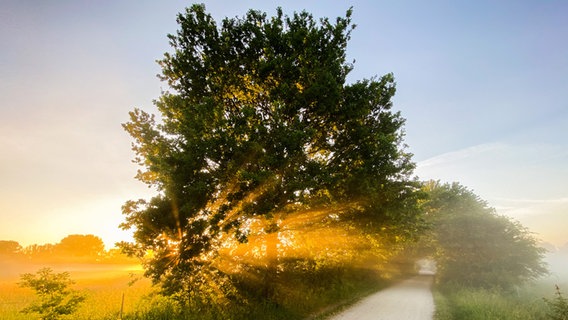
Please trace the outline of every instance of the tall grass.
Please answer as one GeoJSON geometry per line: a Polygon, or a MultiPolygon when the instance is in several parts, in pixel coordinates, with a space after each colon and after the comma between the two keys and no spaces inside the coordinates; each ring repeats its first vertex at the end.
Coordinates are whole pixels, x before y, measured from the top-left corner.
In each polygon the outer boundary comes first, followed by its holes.
{"type": "Polygon", "coordinates": [[[516,290],[507,292],[495,290],[466,288],[457,286],[448,285],[436,288],[434,292],[434,298],[436,306],[435,320],[469,319],[470,320],[483,320],[487,319],[504,320],[541,320],[550,319],[551,308],[543,298],[549,298],[553,297],[555,286],[549,281],[542,281],[535,284],[525,286],[516,290]]]}
{"type": "Polygon", "coordinates": [[[160,319],[203,320],[226,319],[238,320],[259,319],[267,320],[312,319],[323,319],[331,312],[365,295],[383,288],[388,283],[379,277],[379,273],[360,271],[342,275],[339,279],[338,274],[327,272],[320,274],[305,274],[312,279],[293,277],[284,277],[281,282],[275,285],[275,290],[272,297],[268,298],[264,297],[261,292],[255,293],[247,290],[248,296],[221,306],[211,305],[202,305],[190,302],[184,305],[177,304],[172,298],[162,297],[158,295],[149,296],[135,312],[129,314],[124,318],[131,320],[138,319],[143,320],[160,319]]]}
{"type": "MultiPolygon", "coordinates": [[[[324,319],[326,315],[364,295],[380,289],[388,284],[376,270],[356,269],[321,269],[317,271],[299,273],[281,274],[270,297],[266,297],[261,291],[243,290],[246,294],[237,301],[230,301],[222,305],[215,305],[193,302],[181,305],[171,298],[160,296],[151,285],[148,279],[142,279],[130,285],[132,278],[129,271],[122,270],[101,272],[96,270],[91,271],[71,272],[71,278],[77,283],[72,287],[86,293],[87,298],[77,311],[68,319],[85,320],[94,320],[119,319],[121,306],[122,295],[125,295],[123,320],[160,320],[165,319],[178,320],[202,320],[225,319],[239,320],[258,319],[271,320],[308,319],[324,319]]],[[[17,283],[20,279],[0,279],[0,320],[29,320],[31,315],[19,313],[22,309],[29,305],[35,298],[33,291],[27,288],[20,288],[17,283]]],[[[136,276],[140,276],[141,270],[136,276]]]]}
{"type": "MultiPolygon", "coordinates": [[[[87,298],[80,306],[76,313],[69,317],[69,319],[86,320],[99,320],[111,319],[116,320],[119,316],[122,300],[122,294],[125,294],[124,311],[131,312],[136,309],[141,298],[150,294],[153,290],[148,280],[143,279],[129,286],[132,277],[128,271],[119,270],[119,271],[94,272],[90,274],[86,272],[80,274],[76,273],[72,273],[72,278],[76,283],[75,288],[86,294],[87,298]]],[[[18,278],[12,279],[2,279],[0,282],[0,319],[5,320],[28,320],[34,315],[20,313],[20,311],[31,303],[35,298],[34,293],[31,289],[18,287],[18,278]]]]}

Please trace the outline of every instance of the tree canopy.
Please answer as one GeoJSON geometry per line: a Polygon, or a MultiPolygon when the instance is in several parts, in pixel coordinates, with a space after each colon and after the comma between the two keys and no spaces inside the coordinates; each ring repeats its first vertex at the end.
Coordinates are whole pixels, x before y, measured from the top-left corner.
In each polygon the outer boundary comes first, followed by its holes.
{"type": "Polygon", "coordinates": [[[132,111],[124,128],[134,139],[135,161],[141,166],[137,178],[158,191],[152,199],[128,201],[123,207],[126,220],[121,227],[134,229],[134,243],[122,243],[122,247],[132,254],[147,257],[146,272],[155,280],[170,284],[182,282],[209,263],[229,234],[244,243],[254,230],[253,220],[264,219],[263,232],[270,233],[279,231],[282,213],[305,209],[349,204],[342,217],[359,221],[378,230],[390,228],[401,234],[418,221],[414,204],[416,184],[410,178],[414,166],[403,144],[403,119],[399,113],[391,110],[395,84],[392,74],[347,84],[346,77],[354,66],[346,61],[346,46],[354,26],[351,21],[351,10],[333,22],[326,18],[317,20],[306,11],[285,16],[280,8],[272,18],[262,12],[251,10],[244,17],[227,18],[218,24],[206,11],[204,5],[194,5],[178,15],[179,31],[169,36],[172,51],[159,60],[162,70],[161,79],[169,86],[155,102],[159,117],[139,109],[132,111]]]}
{"type": "Polygon", "coordinates": [[[22,252],[23,247],[16,241],[8,240],[0,240],[0,257],[5,256],[14,256],[22,252]]]}
{"type": "Polygon", "coordinates": [[[105,250],[104,243],[100,237],[91,234],[85,235],[76,234],[74,235],[69,235],[62,239],[59,243],[54,246],[54,249],[56,253],[62,256],[73,257],[97,257],[102,256],[105,250]]]}
{"type": "Polygon", "coordinates": [[[544,249],[538,246],[538,241],[526,227],[508,217],[499,215],[473,192],[457,183],[445,184],[429,180],[424,187],[430,198],[424,205],[425,214],[431,226],[430,241],[426,242],[438,263],[437,279],[444,283],[456,283],[464,286],[508,289],[547,274],[546,267],[543,261],[544,249]]]}

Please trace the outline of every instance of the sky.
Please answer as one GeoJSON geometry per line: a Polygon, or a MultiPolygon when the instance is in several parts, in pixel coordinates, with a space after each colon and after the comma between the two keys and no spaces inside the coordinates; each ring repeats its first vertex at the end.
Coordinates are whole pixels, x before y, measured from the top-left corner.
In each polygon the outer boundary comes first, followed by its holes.
{"type": "MultiPolygon", "coordinates": [[[[353,21],[357,26],[347,47],[348,61],[355,61],[354,69],[348,78],[351,82],[392,72],[398,85],[393,107],[405,117],[405,141],[417,167],[415,173],[419,179],[458,182],[474,191],[500,214],[512,217],[531,229],[542,240],[561,246],[568,242],[568,71],[568,2],[559,0],[449,1],[436,0],[300,1],[249,0],[245,1],[204,1],[207,9],[218,22],[225,17],[242,16],[249,9],[258,9],[274,16],[278,5],[288,14],[305,9],[316,17],[342,17],[349,7],[353,7],[353,21]]],[[[155,192],[133,178],[138,168],[132,162],[131,139],[121,126],[135,106],[155,113],[154,101],[165,86],[156,76],[161,70],[155,61],[170,51],[167,34],[177,31],[176,15],[190,5],[190,1],[112,0],[91,1],[83,0],[2,0],[0,9],[0,240],[18,240],[22,245],[56,243],[69,234],[96,234],[110,247],[117,241],[129,239],[129,234],[117,228],[122,221],[121,207],[127,200],[151,197],[155,192]]]]}

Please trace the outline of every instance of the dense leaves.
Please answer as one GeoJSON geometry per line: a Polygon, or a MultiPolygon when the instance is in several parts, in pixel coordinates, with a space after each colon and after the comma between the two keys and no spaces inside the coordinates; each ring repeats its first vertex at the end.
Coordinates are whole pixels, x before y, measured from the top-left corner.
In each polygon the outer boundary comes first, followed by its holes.
{"type": "Polygon", "coordinates": [[[352,30],[351,11],[332,22],[327,19],[316,20],[305,11],[286,17],[279,8],[274,18],[253,9],[241,18],[224,19],[218,26],[202,5],[194,5],[178,16],[179,32],[169,37],[173,52],[167,53],[161,61],[162,79],[169,87],[156,102],[160,119],[139,109],[130,112],[131,120],[123,126],[135,140],[133,148],[137,156],[135,160],[142,167],[137,178],[158,190],[158,194],[150,200],[129,201],[122,209],[127,218],[122,227],[134,229],[135,243],[122,243],[123,248],[132,254],[147,258],[147,274],[169,287],[189,279],[210,262],[230,234],[243,243],[254,232],[274,233],[279,230],[283,212],[351,203],[348,219],[363,221],[377,230],[381,227],[404,230],[417,222],[415,206],[415,184],[409,180],[413,165],[402,144],[403,117],[391,110],[395,86],[393,75],[346,84],[346,77],[353,66],[345,61],[345,49],[352,30]],[[267,223],[252,225],[259,219],[264,219],[267,223]]]}
{"type": "Polygon", "coordinates": [[[424,205],[428,220],[433,227],[428,244],[435,254],[438,265],[438,279],[443,283],[452,283],[470,287],[499,288],[508,289],[544,275],[546,270],[543,260],[544,249],[540,248],[536,239],[530,231],[519,223],[507,217],[498,215],[487,204],[471,191],[458,184],[443,184],[431,181],[424,185],[430,197],[424,205]]]}

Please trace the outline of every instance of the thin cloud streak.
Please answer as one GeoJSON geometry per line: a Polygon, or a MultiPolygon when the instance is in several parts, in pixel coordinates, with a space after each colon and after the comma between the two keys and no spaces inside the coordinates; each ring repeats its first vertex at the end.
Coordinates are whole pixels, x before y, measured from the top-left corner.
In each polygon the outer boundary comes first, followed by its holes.
{"type": "Polygon", "coordinates": [[[444,165],[450,163],[454,163],[461,160],[470,158],[486,152],[493,152],[501,150],[505,148],[506,146],[500,143],[491,143],[489,144],[483,144],[474,146],[459,150],[446,153],[426,159],[417,163],[417,167],[422,169],[432,167],[444,165]]]}
{"type": "Polygon", "coordinates": [[[568,197],[559,198],[551,199],[537,199],[515,198],[502,198],[496,197],[498,198],[492,198],[496,201],[508,202],[517,203],[538,204],[563,204],[568,203],[568,197]]]}
{"type": "Polygon", "coordinates": [[[565,230],[568,230],[568,191],[564,187],[568,177],[568,169],[565,165],[568,161],[568,153],[565,147],[559,144],[521,144],[497,142],[473,146],[441,154],[418,162],[416,173],[421,180],[439,180],[443,182],[457,182],[471,189],[483,199],[500,214],[514,218],[539,235],[542,240],[562,245],[568,241],[565,230]]]}

